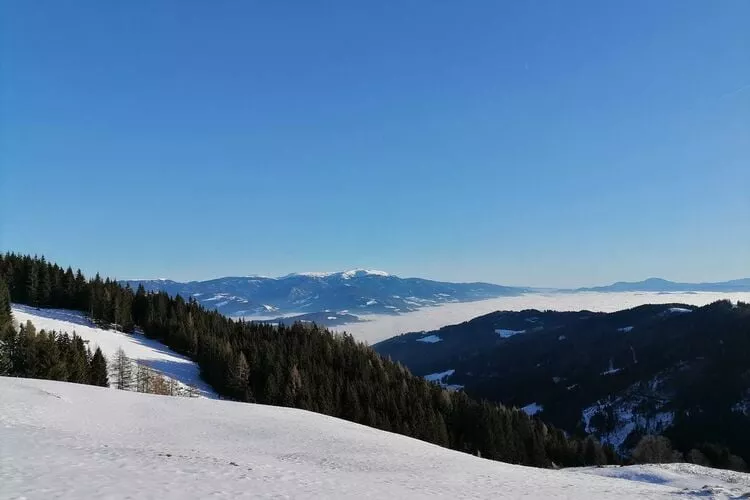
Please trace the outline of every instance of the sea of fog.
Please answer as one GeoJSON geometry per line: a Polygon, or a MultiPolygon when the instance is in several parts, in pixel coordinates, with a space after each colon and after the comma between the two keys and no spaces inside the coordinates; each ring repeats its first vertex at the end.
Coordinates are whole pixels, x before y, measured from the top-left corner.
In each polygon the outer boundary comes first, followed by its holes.
{"type": "Polygon", "coordinates": [[[520,311],[526,309],[569,311],[588,310],[602,312],[611,312],[646,304],[677,303],[701,306],[720,300],[725,300],[750,302],[750,292],[725,293],[703,292],[658,293],[654,292],[590,292],[568,293],[535,293],[470,302],[445,304],[399,315],[369,315],[360,317],[367,322],[353,323],[333,328],[338,331],[345,331],[351,334],[357,339],[372,344],[406,332],[435,330],[443,326],[460,323],[488,313],[500,310],[520,311]]]}

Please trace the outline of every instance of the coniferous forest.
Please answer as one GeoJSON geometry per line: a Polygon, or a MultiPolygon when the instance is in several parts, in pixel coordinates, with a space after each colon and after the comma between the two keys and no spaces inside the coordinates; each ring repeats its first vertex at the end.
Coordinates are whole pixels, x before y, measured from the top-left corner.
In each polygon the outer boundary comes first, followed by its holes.
{"type": "Polygon", "coordinates": [[[141,286],[135,291],[108,278],[86,279],[83,274],[36,257],[10,253],[0,256],[0,325],[1,329],[0,374],[106,385],[106,365],[100,352],[90,355],[79,338],[34,331],[33,326],[23,325],[17,333],[10,320],[10,302],[42,307],[74,309],[88,313],[92,320],[129,332],[139,327],[144,334],[197,361],[203,378],[223,397],[234,400],[306,409],[412,437],[495,460],[541,467],[595,465],[618,462],[614,451],[592,439],[568,438],[563,432],[519,411],[483,401],[475,401],[462,392],[451,392],[414,375],[401,365],[391,362],[346,334],[336,334],[313,325],[299,323],[289,326],[276,326],[230,319],[179,296],[171,297],[164,293],[146,293],[141,286]]]}

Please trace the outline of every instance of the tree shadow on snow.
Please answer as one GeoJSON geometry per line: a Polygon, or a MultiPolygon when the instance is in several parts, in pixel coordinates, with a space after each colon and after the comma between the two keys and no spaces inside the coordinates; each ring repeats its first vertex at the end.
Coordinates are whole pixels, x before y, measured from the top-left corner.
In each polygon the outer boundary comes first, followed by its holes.
{"type": "Polygon", "coordinates": [[[13,309],[28,314],[48,319],[63,321],[93,328],[98,328],[98,326],[87,317],[83,312],[63,309],[51,309],[37,308],[30,306],[13,303],[12,306],[13,309]]]}

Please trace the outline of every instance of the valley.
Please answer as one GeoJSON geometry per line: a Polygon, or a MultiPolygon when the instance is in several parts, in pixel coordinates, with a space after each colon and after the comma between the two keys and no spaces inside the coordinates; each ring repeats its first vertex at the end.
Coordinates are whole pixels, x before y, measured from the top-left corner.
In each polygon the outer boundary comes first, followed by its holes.
{"type": "Polygon", "coordinates": [[[404,364],[416,374],[431,378],[438,376],[442,386],[459,388],[474,397],[521,408],[572,433],[592,434],[627,456],[645,434],[665,434],[685,453],[706,443],[718,442],[748,460],[750,456],[750,442],[744,429],[750,421],[746,408],[750,389],[749,369],[744,353],[750,351],[750,307],[747,303],[723,300],[700,307],[676,303],[643,305],[610,313],[588,311],[561,312],[546,310],[498,311],[437,330],[404,334],[373,345],[385,357],[404,364]]]}

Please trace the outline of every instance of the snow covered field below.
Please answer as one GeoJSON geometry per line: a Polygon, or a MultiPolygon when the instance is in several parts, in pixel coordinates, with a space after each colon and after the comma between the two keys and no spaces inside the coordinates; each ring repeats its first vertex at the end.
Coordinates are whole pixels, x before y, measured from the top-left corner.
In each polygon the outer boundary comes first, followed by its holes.
{"type": "Polygon", "coordinates": [[[750,491],[750,475],[686,465],[543,470],[489,461],[391,433],[300,410],[206,399],[172,398],[58,382],[0,377],[0,495],[4,498],[90,498],[188,499],[193,498],[685,498],[737,498],[750,491]]]}
{"type": "Polygon", "coordinates": [[[111,329],[100,328],[81,312],[62,309],[39,309],[13,303],[12,308],[13,319],[18,323],[24,324],[29,321],[39,330],[53,331],[77,335],[87,342],[92,351],[99,347],[108,361],[112,359],[118,348],[122,348],[129,358],[152,369],[166,377],[175,380],[182,386],[195,386],[201,396],[208,397],[215,397],[215,393],[209,385],[202,381],[198,366],[190,359],[172,351],[166,346],[155,340],[149,339],[139,332],[128,334],[111,329]]]}

